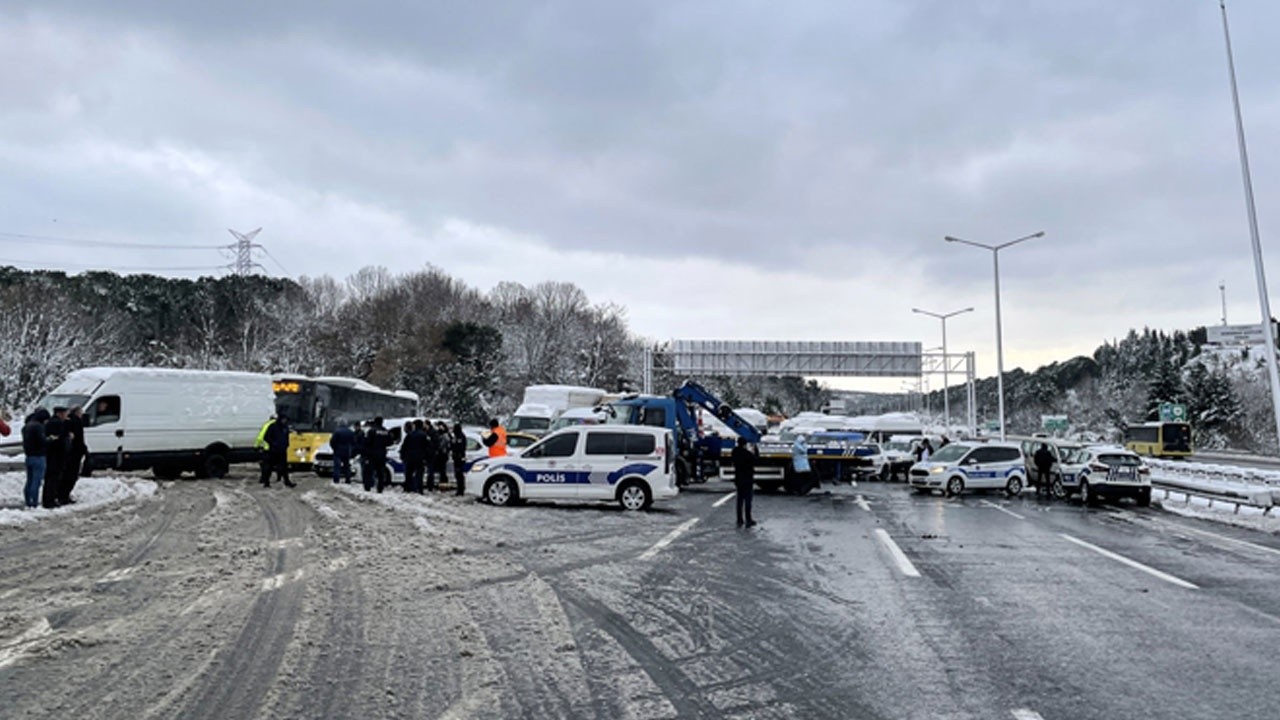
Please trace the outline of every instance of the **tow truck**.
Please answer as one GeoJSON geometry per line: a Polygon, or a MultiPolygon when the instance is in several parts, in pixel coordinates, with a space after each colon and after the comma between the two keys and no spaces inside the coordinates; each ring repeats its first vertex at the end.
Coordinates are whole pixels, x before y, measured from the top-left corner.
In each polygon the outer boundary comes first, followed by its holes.
{"type": "Polygon", "coordinates": [[[722,444],[716,436],[703,434],[697,415],[698,408],[708,411],[740,436],[754,444],[760,442],[761,434],[751,423],[734,412],[731,407],[695,381],[687,380],[668,396],[646,395],[628,395],[600,407],[606,416],[608,423],[644,425],[666,427],[673,433],[677,455],[675,462],[678,484],[682,486],[705,481],[718,475],[722,444]]]}

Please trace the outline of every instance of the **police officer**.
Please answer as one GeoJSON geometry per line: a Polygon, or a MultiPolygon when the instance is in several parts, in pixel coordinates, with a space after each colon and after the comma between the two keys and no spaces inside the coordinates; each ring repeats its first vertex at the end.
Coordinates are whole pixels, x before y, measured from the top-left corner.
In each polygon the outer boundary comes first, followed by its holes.
{"type": "Polygon", "coordinates": [[[87,448],[84,437],[84,430],[83,413],[81,407],[77,406],[72,408],[65,422],[65,426],[69,444],[67,456],[64,465],[62,480],[59,488],[60,494],[59,499],[62,505],[72,504],[76,501],[71,497],[71,493],[77,483],[83,461],[87,453],[87,448]]]}
{"type": "Polygon", "coordinates": [[[332,434],[330,440],[330,445],[333,455],[332,477],[334,484],[338,484],[340,476],[346,484],[350,484],[352,476],[351,461],[356,449],[356,434],[347,422],[343,420],[332,434]]]}
{"type": "Polygon", "coordinates": [[[427,422],[424,429],[424,438],[423,459],[426,475],[426,489],[433,492],[437,491],[437,482],[443,483],[445,479],[442,475],[437,480],[437,469],[438,465],[437,458],[439,453],[440,439],[439,431],[434,424],[427,422]]]}
{"type": "Polygon", "coordinates": [[[382,416],[374,417],[373,423],[366,433],[363,450],[363,483],[366,491],[373,490],[376,481],[377,492],[382,493],[387,481],[386,470],[387,450],[393,442],[390,432],[383,426],[382,416]]]}
{"type": "Polygon", "coordinates": [[[734,469],[734,479],[737,495],[737,527],[753,527],[757,524],[752,517],[752,506],[754,491],[754,472],[756,456],[748,446],[746,438],[740,436],[731,454],[731,458],[734,469]]]}
{"type": "Polygon", "coordinates": [[[1046,443],[1041,443],[1039,449],[1033,454],[1033,459],[1037,472],[1036,495],[1050,494],[1051,471],[1054,461],[1054,456],[1046,443]]]}
{"type": "Polygon", "coordinates": [[[404,464],[405,479],[404,491],[423,494],[423,474],[426,467],[429,439],[422,420],[418,419],[412,422],[411,430],[405,437],[401,444],[400,449],[401,458],[404,464]]]}
{"type": "Polygon", "coordinates": [[[450,452],[453,465],[453,470],[455,481],[455,494],[461,496],[465,491],[465,459],[467,442],[461,423],[455,423],[450,438],[450,452]]]}
{"type": "Polygon", "coordinates": [[[267,445],[267,470],[265,474],[267,478],[263,485],[269,486],[269,475],[273,469],[278,479],[283,481],[286,486],[292,488],[297,485],[289,479],[288,466],[289,428],[287,418],[281,415],[268,428],[264,439],[267,445]]]}

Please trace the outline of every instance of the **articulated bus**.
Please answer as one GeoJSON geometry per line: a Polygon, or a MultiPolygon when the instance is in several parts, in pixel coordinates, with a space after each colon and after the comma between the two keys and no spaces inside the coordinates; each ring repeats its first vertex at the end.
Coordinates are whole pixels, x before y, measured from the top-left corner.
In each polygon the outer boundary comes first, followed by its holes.
{"type": "Polygon", "coordinates": [[[331,434],[341,423],[355,424],[377,417],[387,418],[416,416],[418,412],[418,396],[413,392],[384,390],[361,380],[339,377],[274,376],[273,383],[277,411],[287,418],[294,433],[290,438],[289,461],[291,466],[309,467],[313,462],[316,450],[328,442],[331,434]]]}
{"type": "Polygon", "coordinates": [[[1138,454],[1156,457],[1189,457],[1193,452],[1190,424],[1183,422],[1150,422],[1126,427],[1124,431],[1124,447],[1138,454]]]}

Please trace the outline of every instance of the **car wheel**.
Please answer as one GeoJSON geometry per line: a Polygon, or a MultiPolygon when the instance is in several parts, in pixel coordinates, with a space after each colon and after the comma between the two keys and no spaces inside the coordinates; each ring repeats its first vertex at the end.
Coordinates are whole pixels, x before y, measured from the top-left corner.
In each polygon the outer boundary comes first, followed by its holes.
{"type": "Polygon", "coordinates": [[[651,505],[652,499],[649,490],[643,483],[634,480],[623,483],[618,492],[618,501],[624,510],[633,511],[645,510],[651,505]]]}
{"type": "Polygon", "coordinates": [[[1142,490],[1136,495],[1135,500],[1138,506],[1147,507],[1151,504],[1151,491],[1147,489],[1142,490]]]}
{"type": "Polygon", "coordinates": [[[961,494],[964,488],[964,483],[962,479],[958,477],[953,477],[948,480],[944,494],[948,496],[955,496],[961,494]]]}
{"type": "Polygon", "coordinates": [[[1012,476],[1009,480],[1006,486],[1005,491],[1009,497],[1015,497],[1019,495],[1023,488],[1022,480],[1017,476],[1012,476]]]}
{"type": "Polygon", "coordinates": [[[1085,479],[1081,479],[1079,492],[1082,505],[1089,506],[1093,506],[1097,504],[1097,499],[1095,494],[1090,487],[1088,481],[1085,479]]]}
{"type": "Polygon", "coordinates": [[[506,506],[514,503],[518,495],[514,483],[508,478],[497,478],[490,481],[485,489],[484,496],[490,503],[496,506],[506,506]]]}
{"type": "Polygon", "coordinates": [[[225,455],[217,452],[208,452],[204,458],[199,469],[198,477],[205,478],[220,479],[226,476],[229,469],[229,464],[225,455]]]}
{"type": "Polygon", "coordinates": [[[1054,476],[1049,487],[1054,498],[1059,500],[1063,499],[1067,496],[1067,492],[1063,483],[1061,476],[1054,476]]]}

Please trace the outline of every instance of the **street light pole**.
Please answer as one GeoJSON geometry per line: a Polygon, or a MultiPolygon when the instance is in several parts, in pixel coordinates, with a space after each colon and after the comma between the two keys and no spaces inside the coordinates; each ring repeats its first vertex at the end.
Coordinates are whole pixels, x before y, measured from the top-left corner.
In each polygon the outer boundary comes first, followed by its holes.
{"type": "Polygon", "coordinates": [[[1277,434],[1277,442],[1280,442],[1280,372],[1277,367],[1275,330],[1272,323],[1255,204],[1233,57],[1224,0],[1220,0],[1228,67],[1246,204],[1263,327],[1266,335],[1265,354],[1268,366],[1273,408],[1277,434]]]}
{"type": "Polygon", "coordinates": [[[1006,438],[1004,394],[1003,389],[1003,367],[1002,334],[998,253],[1003,249],[1028,240],[1043,237],[1046,232],[1041,231],[997,245],[992,245],[966,240],[951,236],[945,236],[946,242],[956,242],[992,251],[993,259],[994,282],[995,292],[995,313],[997,358],[998,421],[1000,426],[1000,438],[1003,442],[1006,438]]]}
{"type": "Polygon", "coordinates": [[[944,423],[947,434],[951,434],[949,403],[949,361],[947,353],[946,319],[967,312],[972,312],[975,308],[969,307],[948,313],[936,313],[912,307],[912,312],[929,316],[940,319],[942,328],[942,343],[944,386],[944,411],[945,419],[944,423]]]}

